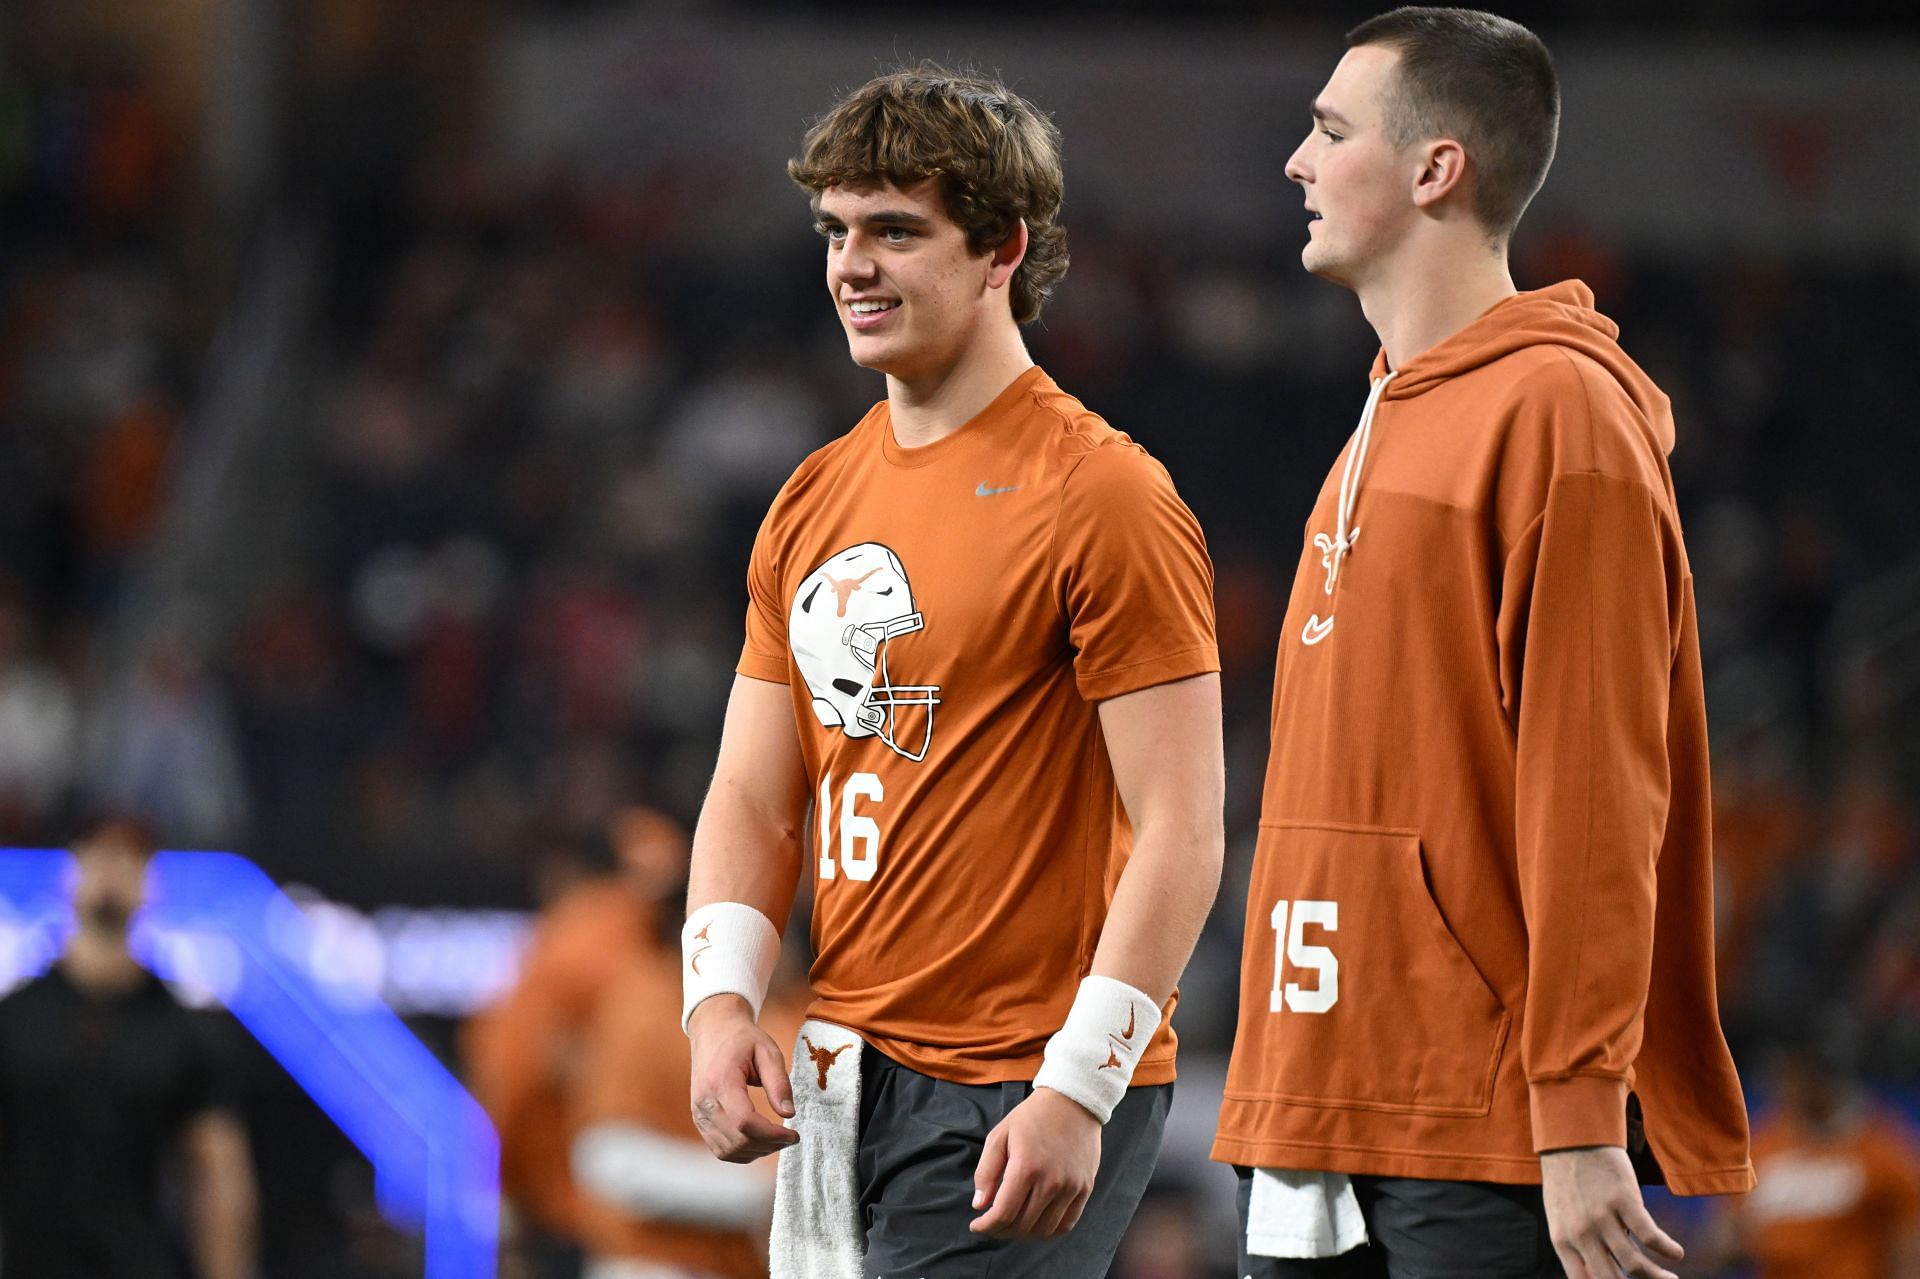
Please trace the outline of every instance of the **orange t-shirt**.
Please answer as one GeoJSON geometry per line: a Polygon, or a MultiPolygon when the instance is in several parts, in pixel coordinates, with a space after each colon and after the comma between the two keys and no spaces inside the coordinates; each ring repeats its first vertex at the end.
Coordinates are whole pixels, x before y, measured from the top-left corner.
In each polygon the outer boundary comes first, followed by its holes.
{"type": "MultiPolygon", "coordinates": [[[[1099,700],[1216,670],[1211,570],[1202,533],[1162,465],[1032,368],[973,419],[935,444],[907,450],[895,441],[886,403],[801,465],[773,503],[753,549],[742,676],[789,684],[813,801],[813,1015],[854,1029],[882,1052],[930,1076],[972,1084],[1031,1078],[1087,971],[1131,840],[1096,717],[1099,700]]],[[[1175,1038],[1164,1023],[1134,1078],[1143,1085],[1172,1079],[1175,1038]]]]}
{"type": "Polygon", "coordinates": [[[1920,1227],[1920,1156],[1893,1126],[1862,1121],[1834,1134],[1811,1134],[1789,1120],[1778,1120],[1756,1132],[1753,1153],[1760,1184],[1738,1207],[1761,1279],[1890,1279],[1896,1240],[1920,1227]]]}

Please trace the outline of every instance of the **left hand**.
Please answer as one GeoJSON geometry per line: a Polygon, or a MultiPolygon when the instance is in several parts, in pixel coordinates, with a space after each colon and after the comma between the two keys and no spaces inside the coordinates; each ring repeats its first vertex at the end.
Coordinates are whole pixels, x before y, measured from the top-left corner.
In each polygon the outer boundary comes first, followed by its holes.
{"type": "Polygon", "coordinates": [[[1685,1256],[1682,1247],[1656,1225],[1646,1208],[1626,1150],[1617,1146],[1597,1146],[1547,1152],[1541,1155],[1545,1209],[1552,1241],[1569,1279],[1618,1279],[1623,1274],[1634,1279],[1678,1279],[1658,1261],[1677,1262],[1685,1256]]]}
{"type": "Polygon", "coordinates": [[[1102,1124],[1091,1112],[1051,1088],[1037,1088],[989,1132],[976,1174],[973,1207],[989,1209],[969,1224],[971,1232],[999,1237],[1055,1237],[1074,1228],[1091,1194],[1100,1162],[1102,1124]]]}

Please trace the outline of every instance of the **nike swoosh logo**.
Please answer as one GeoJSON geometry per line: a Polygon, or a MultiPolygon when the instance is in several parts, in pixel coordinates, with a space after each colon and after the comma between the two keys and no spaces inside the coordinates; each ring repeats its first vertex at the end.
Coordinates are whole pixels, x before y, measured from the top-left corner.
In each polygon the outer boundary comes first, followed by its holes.
{"type": "Polygon", "coordinates": [[[1121,1037],[1123,1041],[1130,1041],[1134,1034],[1136,1027],[1136,1018],[1137,1010],[1130,1007],[1129,1014],[1129,1022],[1126,1030],[1122,1033],[1121,1037]]]}
{"type": "Polygon", "coordinates": [[[702,955],[712,948],[711,944],[700,948],[692,953],[689,959],[689,964],[694,974],[699,975],[698,962],[702,955]]]}
{"type": "Polygon", "coordinates": [[[1022,486],[989,487],[983,480],[975,490],[976,497],[988,497],[1017,490],[1022,486]]]}
{"type": "Polygon", "coordinates": [[[1334,628],[1335,619],[1330,617],[1323,620],[1316,614],[1309,617],[1303,629],[1301,638],[1303,643],[1309,646],[1317,644],[1326,638],[1334,628]]]}

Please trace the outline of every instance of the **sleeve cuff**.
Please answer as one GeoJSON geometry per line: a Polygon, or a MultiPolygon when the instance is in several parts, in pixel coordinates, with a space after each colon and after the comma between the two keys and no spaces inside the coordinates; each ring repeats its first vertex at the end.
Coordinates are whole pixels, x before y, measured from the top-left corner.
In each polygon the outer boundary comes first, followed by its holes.
{"type": "Polygon", "coordinates": [[[1217,645],[1206,645],[1136,662],[1114,669],[1090,673],[1076,671],[1076,683],[1082,698],[1090,702],[1099,702],[1147,688],[1220,671],[1217,645]]]}
{"type": "Polygon", "coordinates": [[[1536,1153],[1577,1147],[1626,1145],[1626,1122],[1627,1080],[1601,1076],[1577,1075],[1530,1082],[1530,1099],[1533,1141],[1536,1153]]]}
{"type": "Polygon", "coordinates": [[[784,661],[775,661],[750,652],[744,652],[734,668],[737,674],[749,678],[783,685],[790,684],[788,669],[784,661]]]}

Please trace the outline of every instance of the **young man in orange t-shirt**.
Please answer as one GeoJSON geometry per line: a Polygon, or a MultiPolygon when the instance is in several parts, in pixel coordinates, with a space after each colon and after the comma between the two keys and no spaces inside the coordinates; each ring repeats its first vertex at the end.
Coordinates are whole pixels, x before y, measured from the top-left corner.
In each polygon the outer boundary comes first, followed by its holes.
{"type": "Polygon", "coordinates": [[[746,634],[714,779],[696,834],[684,963],[695,1121],[715,1154],[735,1160],[782,1154],[773,1245],[775,1274],[1103,1276],[1154,1164],[1174,1072],[1173,991],[1216,890],[1222,850],[1220,713],[1209,563],[1200,530],[1157,461],[1061,390],[1033,363],[1020,336],[1066,268],[1057,131],[1032,105],[992,81],[923,67],[877,78],[816,123],[788,172],[809,193],[826,249],[826,282],[856,363],[885,374],[887,395],[849,433],[806,459],[773,502],[751,556],[746,634]],[[803,871],[814,876],[812,1006],[791,1086],[784,1050],[753,1023],[777,938],[803,871]],[[857,1084],[857,1117],[838,1138],[808,1117],[793,1131],[755,1113],[747,1088],[758,1084],[783,1116],[857,1084]]]}
{"type": "Polygon", "coordinates": [[[1680,1250],[1646,1212],[1636,1177],[1660,1176],[1679,1193],[1727,1193],[1751,1186],[1744,1104],[1716,1014],[1706,716],[1690,576],[1666,459],[1675,429],[1666,397],[1617,345],[1618,330],[1577,280],[1519,293],[1508,270],[1507,243],[1555,152],[1560,99],[1551,57],[1531,31],[1495,15],[1453,8],[1401,8],[1362,24],[1312,108],[1313,128],[1285,165],[1312,215],[1301,260],[1310,272],[1353,290],[1382,344],[1359,423],[1310,515],[1277,661],[1269,764],[1249,900],[1239,1022],[1214,1155],[1242,1168],[1242,1268],[1251,1279],[1436,1275],[1667,1279],[1680,1250]]]}

